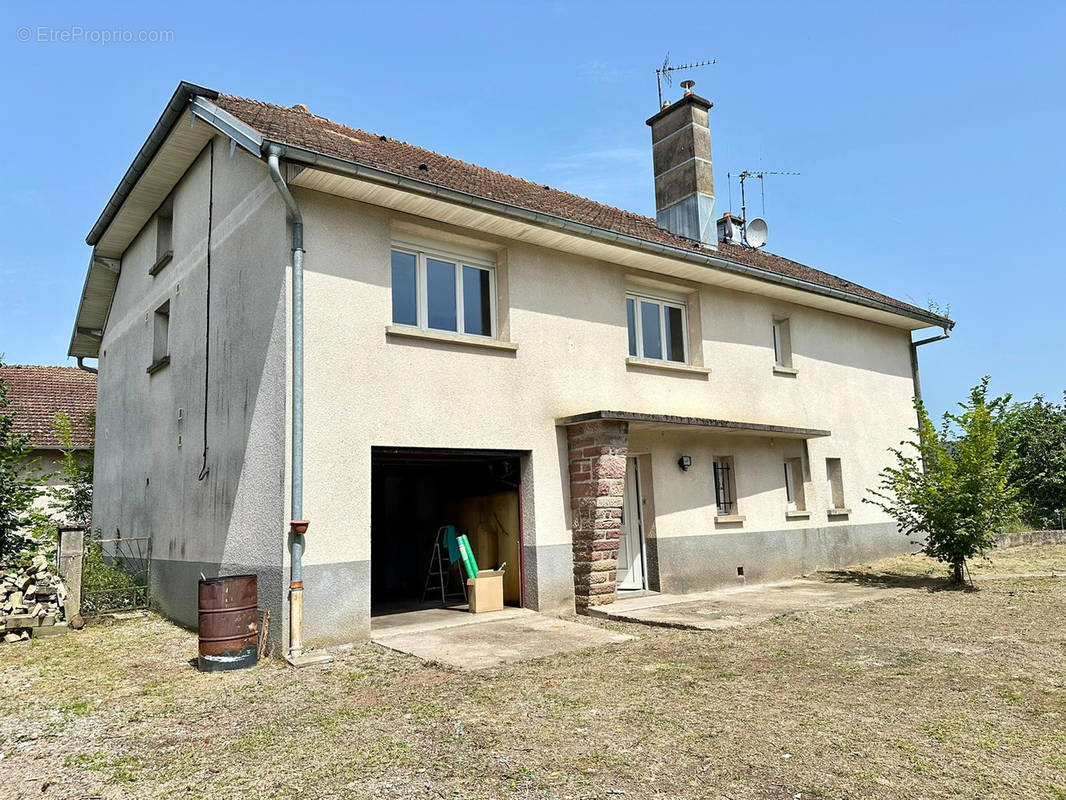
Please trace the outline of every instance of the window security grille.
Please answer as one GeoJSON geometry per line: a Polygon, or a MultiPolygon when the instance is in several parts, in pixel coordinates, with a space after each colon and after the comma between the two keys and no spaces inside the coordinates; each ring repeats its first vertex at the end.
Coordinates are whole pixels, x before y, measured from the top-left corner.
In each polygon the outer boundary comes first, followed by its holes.
{"type": "Polygon", "coordinates": [[[735,502],[732,490],[731,465],[727,462],[715,461],[713,465],[715,493],[718,514],[722,516],[732,514],[735,507],[735,502]]]}

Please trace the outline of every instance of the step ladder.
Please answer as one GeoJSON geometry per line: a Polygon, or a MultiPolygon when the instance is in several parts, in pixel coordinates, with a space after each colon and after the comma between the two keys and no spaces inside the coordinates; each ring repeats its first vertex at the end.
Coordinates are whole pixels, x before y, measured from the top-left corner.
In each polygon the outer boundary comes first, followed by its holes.
{"type": "Polygon", "coordinates": [[[468,602],[466,586],[463,576],[462,564],[459,564],[459,583],[460,587],[458,591],[448,591],[452,583],[451,562],[444,539],[448,526],[441,526],[437,531],[427,571],[427,576],[422,599],[423,604],[431,591],[435,594],[439,590],[442,604],[447,604],[449,599],[457,599],[461,598],[464,602],[468,602]]]}

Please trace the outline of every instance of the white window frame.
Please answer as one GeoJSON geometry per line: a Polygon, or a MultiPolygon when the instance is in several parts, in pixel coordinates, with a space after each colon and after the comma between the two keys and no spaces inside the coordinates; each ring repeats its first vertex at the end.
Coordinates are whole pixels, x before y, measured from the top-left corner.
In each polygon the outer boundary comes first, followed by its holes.
{"type": "MultiPolygon", "coordinates": [[[[675,364],[690,364],[688,333],[687,304],[683,301],[630,291],[626,291],[626,300],[634,300],[634,323],[636,335],[636,358],[675,364]],[[643,343],[643,328],[640,310],[640,302],[650,303],[660,306],[659,320],[660,324],[660,338],[663,353],[661,357],[648,356],[644,354],[643,343]],[[668,350],[665,307],[678,308],[681,313],[683,361],[674,361],[668,358],[668,350]]],[[[627,331],[627,355],[628,353],[628,329],[627,331]]]]}
{"type": "Polygon", "coordinates": [[[427,331],[448,332],[485,339],[496,339],[498,333],[496,279],[496,266],[494,262],[484,257],[450,251],[444,248],[420,246],[394,240],[390,249],[389,280],[391,313],[392,275],[391,252],[400,252],[416,256],[416,325],[392,320],[392,324],[427,331]],[[457,331],[429,327],[428,322],[428,296],[427,263],[428,258],[455,264],[455,303],[457,331]],[[463,270],[464,266],[489,272],[490,333],[486,334],[465,331],[463,287],[463,270]]]}

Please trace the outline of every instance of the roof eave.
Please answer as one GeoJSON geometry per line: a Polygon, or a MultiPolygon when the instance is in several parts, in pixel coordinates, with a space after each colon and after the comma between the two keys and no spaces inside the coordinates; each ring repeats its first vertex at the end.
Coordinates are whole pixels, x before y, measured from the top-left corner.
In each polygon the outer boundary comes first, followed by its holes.
{"type": "Polygon", "coordinates": [[[447,200],[489,212],[511,217],[533,224],[554,228],[618,245],[737,273],[766,282],[770,282],[833,298],[950,330],[956,323],[947,317],[904,308],[859,295],[733,261],[720,256],[694,252],[606,229],[449,188],[396,173],[278,141],[263,138],[263,150],[274,145],[287,160],[328,169],[369,181],[447,200]]]}
{"type": "Polygon", "coordinates": [[[87,236],[86,243],[93,246],[98,242],[121,208],[128,194],[157,153],[175,123],[180,117],[191,99],[197,95],[215,99],[219,95],[218,91],[187,82],[181,81],[158,120],[87,236]]]}
{"type": "MultiPolygon", "coordinates": [[[[70,357],[97,358],[120,267],[118,257],[129,241],[109,242],[115,225],[124,219],[123,214],[129,213],[129,203],[136,197],[138,184],[152,170],[157,158],[163,153],[186,109],[190,109],[192,116],[206,122],[211,130],[226,136],[259,158],[261,138],[258,132],[210,102],[218,97],[217,91],[184,81],[179,84],[149,136],[138,152],[86,239],[87,244],[94,248],[84,282],[68,351],[70,357]],[[115,258],[102,258],[101,249],[115,258]]],[[[148,205],[153,209],[159,197],[151,197],[148,205]]],[[[141,228],[139,218],[133,228],[141,228]]]]}

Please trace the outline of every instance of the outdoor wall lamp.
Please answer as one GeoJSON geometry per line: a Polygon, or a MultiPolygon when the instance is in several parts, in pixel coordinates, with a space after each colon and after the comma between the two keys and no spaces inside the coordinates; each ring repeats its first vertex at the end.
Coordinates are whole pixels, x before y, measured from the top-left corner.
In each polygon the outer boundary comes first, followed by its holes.
{"type": "Polygon", "coordinates": [[[687,471],[691,467],[692,463],[692,458],[687,455],[682,455],[678,460],[678,465],[682,471],[687,471]]]}

